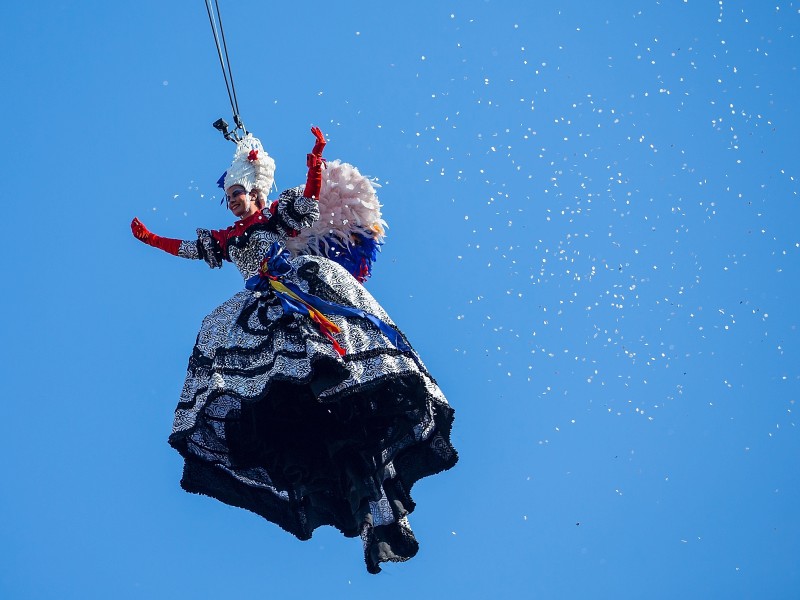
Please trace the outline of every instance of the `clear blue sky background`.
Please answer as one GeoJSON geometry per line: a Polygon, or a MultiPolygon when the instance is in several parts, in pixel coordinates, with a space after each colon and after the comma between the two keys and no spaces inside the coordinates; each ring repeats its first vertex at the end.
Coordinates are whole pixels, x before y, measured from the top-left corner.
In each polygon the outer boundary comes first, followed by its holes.
{"type": "Polygon", "coordinates": [[[722,0],[355,2],[223,2],[223,14],[243,117],[277,161],[279,188],[302,183],[313,123],[329,134],[328,158],[343,158],[379,180],[390,236],[368,287],[411,338],[457,411],[454,439],[462,459],[456,469],[418,484],[412,523],[422,546],[417,558],[370,577],[362,564],[360,544],[328,529],[301,543],[257,516],[180,490],[181,459],[165,443],[200,319],[242,286],[233,266],[217,271],[149,249],[130,237],[129,222],[136,215],[158,234],[189,239],[197,226],[219,228],[230,223],[214,185],[234,151],[209,124],[230,114],[203,2],[62,2],[46,0],[6,5],[2,25],[2,163],[5,175],[3,287],[0,530],[0,597],[12,599],[491,597],[518,598],[797,598],[800,594],[800,436],[796,425],[800,384],[798,182],[800,3],[722,0]]]}

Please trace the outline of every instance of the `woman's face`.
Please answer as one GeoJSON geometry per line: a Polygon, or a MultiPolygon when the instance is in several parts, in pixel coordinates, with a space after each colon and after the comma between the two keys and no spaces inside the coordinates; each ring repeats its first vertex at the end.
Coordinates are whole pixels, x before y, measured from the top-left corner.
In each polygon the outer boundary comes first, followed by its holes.
{"type": "Polygon", "coordinates": [[[232,185],[226,192],[227,203],[228,207],[237,218],[241,218],[249,216],[255,213],[258,209],[255,200],[255,194],[248,194],[242,186],[238,185],[232,185]]]}

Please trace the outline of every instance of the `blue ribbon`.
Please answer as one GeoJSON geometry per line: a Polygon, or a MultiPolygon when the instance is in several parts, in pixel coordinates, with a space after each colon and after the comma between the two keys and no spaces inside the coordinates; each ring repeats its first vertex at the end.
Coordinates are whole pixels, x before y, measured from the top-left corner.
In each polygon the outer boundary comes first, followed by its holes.
{"type": "Polygon", "coordinates": [[[278,242],[273,242],[266,254],[267,274],[261,274],[253,276],[246,281],[246,288],[252,291],[267,292],[272,290],[279,299],[285,312],[309,315],[308,309],[286,294],[274,289],[270,286],[270,276],[280,281],[287,288],[309,305],[323,314],[366,319],[377,327],[391,342],[398,349],[402,351],[411,351],[410,347],[395,329],[374,315],[363,310],[331,302],[305,292],[292,282],[284,280],[285,276],[291,273],[294,269],[290,262],[291,254],[278,242]]]}
{"type": "Polygon", "coordinates": [[[227,171],[225,171],[222,175],[217,181],[217,185],[223,190],[223,195],[220,203],[221,205],[225,202],[226,198],[225,190],[224,185],[225,178],[227,175],[227,171]]]}

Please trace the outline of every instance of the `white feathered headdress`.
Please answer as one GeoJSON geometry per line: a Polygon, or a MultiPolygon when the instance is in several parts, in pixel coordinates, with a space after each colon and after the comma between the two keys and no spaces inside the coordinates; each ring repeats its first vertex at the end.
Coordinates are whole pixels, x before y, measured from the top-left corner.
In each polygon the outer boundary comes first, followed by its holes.
{"type": "Polygon", "coordinates": [[[226,190],[233,185],[242,185],[247,192],[257,189],[265,194],[269,193],[273,183],[275,170],[275,162],[265,151],[259,139],[248,133],[241,141],[237,142],[237,148],[233,160],[224,177],[223,189],[226,190]]]}

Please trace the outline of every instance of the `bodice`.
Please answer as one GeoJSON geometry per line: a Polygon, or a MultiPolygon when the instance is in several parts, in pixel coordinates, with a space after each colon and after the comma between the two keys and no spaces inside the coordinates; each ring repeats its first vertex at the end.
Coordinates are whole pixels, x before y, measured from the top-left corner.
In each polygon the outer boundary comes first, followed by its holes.
{"type": "Polygon", "coordinates": [[[196,241],[183,241],[179,249],[179,256],[192,259],[202,259],[212,268],[221,267],[223,260],[231,261],[236,265],[245,280],[257,274],[261,262],[272,244],[277,241],[282,242],[299,230],[309,226],[319,218],[319,209],[315,199],[303,197],[301,188],[292,188],[281,193],[279,197],[269,208],[238,221],[228,228],[221,230],[197,229],[198,237],[196,241]]]}
{"type": "Polygon", "coordinates": [[[257,274],[260,264],[273,242],[285,240],[286,235],[276,231],[274,227],[268,227],[268,220],[264,219],[264,215],[259,215],[257,219],[240,227],[241,222],[234,225],[234,230],[232,234],[232,239],[228,242],[227,249],[230,261],[234,263],[245,280],[257,274]]]}

